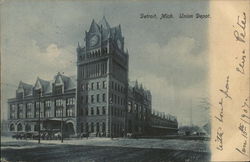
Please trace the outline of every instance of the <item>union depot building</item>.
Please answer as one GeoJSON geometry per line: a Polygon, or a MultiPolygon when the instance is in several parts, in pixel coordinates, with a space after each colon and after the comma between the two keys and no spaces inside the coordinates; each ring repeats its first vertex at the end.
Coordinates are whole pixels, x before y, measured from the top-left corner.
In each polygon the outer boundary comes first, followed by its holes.
{"type": "Polygon", "coordinates": [[[16,97],[8,100],[8,128],[10,132],[38,132],[40,123],[40,130],[63,130],[64,134],[71,136],[76,136],[84,133],[95,134],[99,136],[114,137],[118,137],[125,136],[129,134],[138,134],[144,136],[153,136],[171,134],[177,133],[178,125],[176,117],[168,114],[156,112],[152,108],[152,97],[150,91],[145,89],[139,82],[129,82],[128,74],[129,66],[129,52],[124,50],[124,38],[121,30],[121,26],[111,27],[103,16],[101,21],[97,24],[93,19],[89,31],[85,31],[84,46],[78,45],[76,49],[77,57],[77,76],[67,76],[61,73],[57,73],[52,80],[44,80],[38,77],[33,85],[28,84],[21,81],[20,82],[16,91],[16,97]]]}

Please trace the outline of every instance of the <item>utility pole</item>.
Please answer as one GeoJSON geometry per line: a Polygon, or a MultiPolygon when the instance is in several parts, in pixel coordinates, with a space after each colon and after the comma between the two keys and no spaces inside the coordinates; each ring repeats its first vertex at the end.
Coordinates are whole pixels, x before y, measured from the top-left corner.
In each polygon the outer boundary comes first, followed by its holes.
{"type": "Polygon", "coordinates": [[[41,131],[40,133],[41,130],[40,123],[41,122],[40,119],[40,112],[41,114],[40,109],[41,104],[40,100],[41,92],[40,90],[38,94],[39,96],[39,110],[38,121],[39,125],[38,130],[39,137],[38,140],[38,144],[40,144],[41,131]]]}
{"type": "Polygon", "coordinates": [[[193,125],[193,120],[192,107],[192,100],[191,98],[191,102],[190,113],[190,124],[192,128],[193,125]]]}

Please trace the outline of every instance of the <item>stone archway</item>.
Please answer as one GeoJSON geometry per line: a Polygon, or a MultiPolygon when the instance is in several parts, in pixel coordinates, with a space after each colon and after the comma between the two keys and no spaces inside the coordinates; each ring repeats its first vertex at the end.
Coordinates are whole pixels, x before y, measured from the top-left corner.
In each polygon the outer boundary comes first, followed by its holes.
{"type": "Polygon", "coordinates": [[[68,136],[73,135],[75,134],[74,125],[72,122],[69,122],[65,124],[64,131],[68,136]]]}
{"type": "Polygon", "coordinates": [[[20,122],[17,126],[17,131],[23,131],[23,127],[21,123],[20,122]]]}
{"type": "Polygon", "coordinates": [[[31,125],[30,124],[26,124],[25,126],[25,130],[26,132],[30,132],[31,130],[31,125]]]}
{"type": "Polygon", "coordinates": [[[12,124],[10,124],[9,129],[11,131],[15,131],[15,126],[12,122],[12,124]]]}

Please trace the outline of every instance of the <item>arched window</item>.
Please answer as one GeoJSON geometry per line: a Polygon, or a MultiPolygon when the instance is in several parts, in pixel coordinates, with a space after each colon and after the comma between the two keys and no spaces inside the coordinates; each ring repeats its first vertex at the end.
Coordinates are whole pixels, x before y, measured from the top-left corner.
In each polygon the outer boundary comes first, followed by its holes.
{"type": "Polygon", "coordinates": [[[10,131],[15,131],[15,128],[14,124],[11,124],[10,127],[10,131]]]}
{"type": "Polygon", "coordinates": [[[100,128],[99,130],[100,126],[99,128],[99,123],[97,121],[96,126],[96,132],[99,132],[100,128]]]}
{"type": "Polygon", "coordinates": [[[89,126],[87,122],[85,128],[87,133],[88,131],[89,133],[89,126]]]}
{"type": "Polygon", "coordinates": [[[94,123],[91,123],[91,132],[94,132],[94,123]]]}
{"type": "Polygon", "coordinates": [[[35,131],[38,131],[39,129],[39,125],[37,123],[34,128],[35,131]]]}
{"type": "Polygon", "coordinates": [[[27,132],[31,131],[31,126],[28,124],[26,124],[25,127],[25,131],[27,132]]]}
{"type": "Polygon", "coordinates": [[[20,122],[17,126],[17,131],[22,131],[23,129],[22,124],[20,122]]]}
{"type": "Polygon", "coordinates": [[[106,128],[105,123],[104,121],[102,124],[102,132],[105,132],[106,128]]]}

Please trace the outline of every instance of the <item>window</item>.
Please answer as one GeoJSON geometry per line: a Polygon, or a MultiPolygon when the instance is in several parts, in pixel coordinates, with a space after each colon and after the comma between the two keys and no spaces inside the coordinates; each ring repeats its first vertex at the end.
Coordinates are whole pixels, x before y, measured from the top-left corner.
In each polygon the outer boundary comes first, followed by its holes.
{"type": "Polygon", "coordinates": [[[71,107],[69,108],[67,108],[66,113],[67,111],[67,116],[73,116],[73,108],[71,107]]]}
{"type": "Polygon", "coordinates": [[[106,113],[105,107],[103,105],[102,110],[102,114],[105,115],[106,113]]]}
{"type": "Polygon", "coordinates": [[[85,99],[86,105],[88,102],[88,96],[87,94],[85,99]]]}
{"type": "Polygon", "coordinates": [[[26,108],[26,117],[28,118],[32,118],[32,111],[31,113],[32,107],[32,103],[27,103],[26,108]]]}
{"type": "Polygon", "coordinates": [[[106,128],[104,121],[102,124],[102,132],[105,132],[106,128]]]}
{"type": "Polygon", "coordinates": [[[112,92],[111,99],[111,105],[113,103],[114,97],[113,93],[112,92]]]}
{"type": "Polygon", "coordinates": [[[91,83],[91,90],[94,90],[94,83],[91,83]]]}
{"type": "Polygon", "coordinates": [[[66,106],[67,105],[74,105],[75,103],[75,98],[67,98],[66,106]]]}
{"type": "Polygon", "coordinates": [[[18,104],[18,118],[24,118],[23,109],[23,104],[18,104]]]}
{"type": "Polygon", "coordinates": [[[82,90],[81,88],[82,91],[86,90],[86,88],[84,84],[82,84],[81,86],[82,90]]]}
{"type": "Polygon", "coordinates": [[[45,110],[45,117],[52,117],[51,112],[51,108],[50,107],[46,107],[45,110]]]}
{"type": "Polygon", "coordinates": [[[115,90],[117,90],[117,83],[115,83],[115,90]]]}
{"type": "Polygon", "coordinates": [[[91,115],[94,115],[94,109],[95,108],[91,107],[91,115]]]}
{"type": "Polygon", "coordinates": [[[52,101],[49,100],[45,101],[45,105],[46,107],[50,107],[51,106],[51,102],[52,101]]]}
{"type": "Polygon", "coordinates": [[[10,119],[12,119],[16,118],[15,112],[16,106],[14,104],[10,106],[10,119]]]}
{"type": "Polygon", "coordinates": [[[136,112],[137,114],[138,110],[138,105],[136,104],[134,104],[134,112],[136,112]]]}
{"type": "Polygon", "coordinates": [[[91,126],[91,132],[94,132],[94,123],[92,121],[91,126]]]}
{"type": "Polygon", "coordinates": [[[106,81],[103,81],[103,89],[107,88],[106,87],[106,81]]]}
{"type": "Polygon", "coordinates": [[[41,108],[42,103],[40,102],[35,102],[35,117],[39,117],[39,108],[40,110],[40,117],[44,116],[43,115],[42,106],[41,108]]]}
{"type": "Polygon", "coordinates": [[[99,107],[96,107],[96,115],[99,115],[100,114],[99,107]]]}
{"type": "Polygon", "coordinates": [[[85,128],[86,128],[86,132],[89,132],[89,127],[88,123],[86,123],[85,128]]]}
{"type": "Polygon", "coordinates": [[[115,108],[111,107],[111,114],[113,117],[114,113],[114,109],[115,108]]]}
{"type": "Polygon", "coordinates": [[[102,96],[102,101],[105,102],[106,102],[106,94],[104,92],[102,96]]]}
{"type": "Polygon", "coordinates": [[[95,83],[97,84],[97,89],[101,88],[100,87],[100,83],[99,82],[95,83]]]}
{"type": "Polygon", "coordinates": [[[62,106],[63,104],[63,103],[62,99],[57,99],[56,102],[56,106],[62,106]]]}
{"type": "Polygon", "coordinates": [[[39,109],[40,105],[39,102],[35,102],[35,117],[39,117],[39,109]]]}
{"type": "Polygon", "coordinates": [[[114,82],[112,80],[111,85],[111,89],[114,89],[114,82]]]}
{"type": "Polygon", "coordinates": [[[120,104],[120,98],[121,97],[117,96],[118,104],[120,104]]]}
{"type": "Polygon", "coordinates": [[[86,85],[85,89],[88,90],[89,90],[89,84],[87,82],[86,85]]]}
{"type": "Polygon", "coordinates": [[[39,96],[41,96],[41,89],[38,89],[34,91],[34,95],[38,97],[39,96]]]}
{"type": "Polygon", "coordinates": [[[62,115],[62,108],[56,108],[56,117],[61,117],[62,115]]]}
{"type": "Polygon", "coordinates": [[[97,102],[99,102],[99,96],[101,95],[97,94],[96,99],[97,97],[97,102]]]}
{"type": "Polygon", "coordinates": [[[96,126],[96,132],[99,132],[100,129],[99,124],[97,121],[96,126]]]}
{"type": "Polygon", "coordinates": [[[91,103],[94,103],[94,95],[91,95],[91,103]]]}
{"type": "Polygon", "coordinates": [[[55,86],[54,91],[55,94],[61,94],[62,92],[62,86],[61,85],[59,86],[55,86]]]}
{"type": "Polygon", "coordinates": [[[85,112],[88,117],[89,113],[88,112],[88,108],[87,109],[86,107],[85,112]]]}
{"type": "Polygon", "coordinates": [[[129,100],[128,105],[128,112],[132,112],[132,104],[129,100]]]}
{"type": "Polygon", "coordinates": [[[114,102],[116,105],[116,95],[114,95],[114,102]]]}

